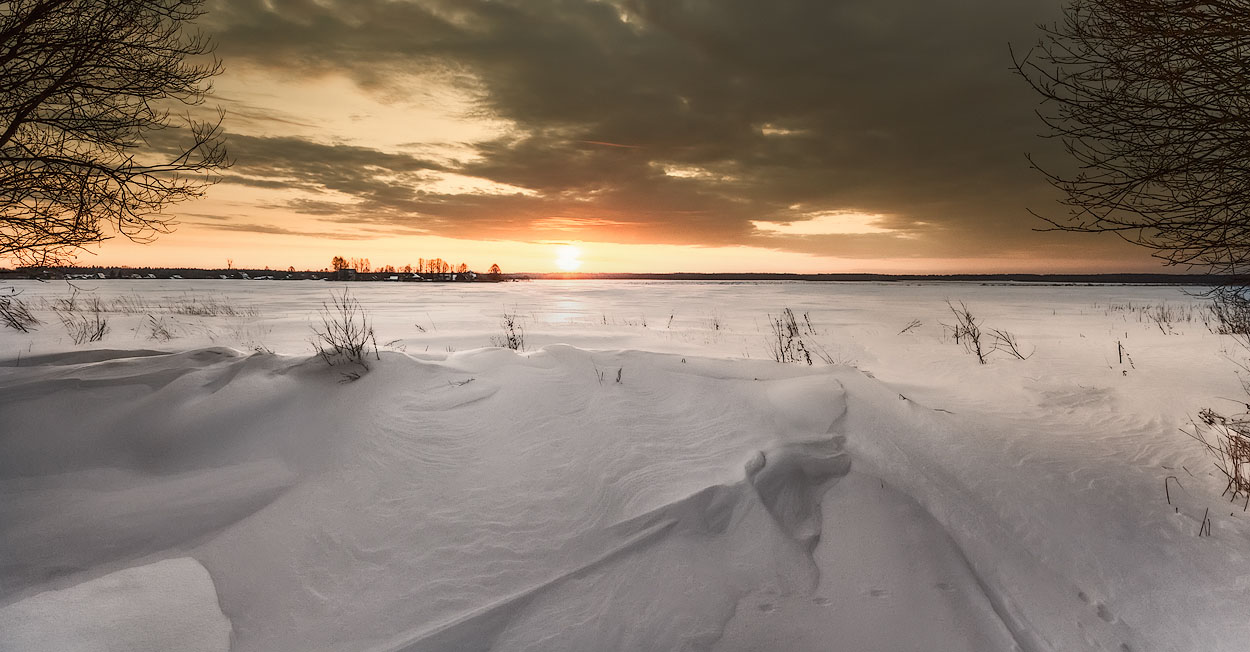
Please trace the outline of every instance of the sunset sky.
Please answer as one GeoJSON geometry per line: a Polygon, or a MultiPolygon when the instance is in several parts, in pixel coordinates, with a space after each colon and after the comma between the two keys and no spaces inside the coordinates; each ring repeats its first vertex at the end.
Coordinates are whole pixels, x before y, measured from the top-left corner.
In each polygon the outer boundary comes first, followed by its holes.
{"type": "Polygon", "coordinates": [[[1057,143],[1039,139],[1033,92],[1010,71],[1009,43],[1024,49],[1035,40],[1034,25],[1057,18],[1060,0],[598,0],[218,0],[202,21],[226,67],[208,104],[223,107],[234,165],[205,198],[174,207],[179,229],[148,246],[113,239],[80,263],[169,266],[323,268],[334,254],[398,266],[437,256],[481,270],[496,262],[507,271],[556,271],[576,262],[582,271],[963,272],[1156,271],[1159,263],[1113,237],[1035,232],[1043,224],[1026,209],[1059,216],[1056,196],[1024,158],[1025,152],[1059,161],[1057,143]]]}

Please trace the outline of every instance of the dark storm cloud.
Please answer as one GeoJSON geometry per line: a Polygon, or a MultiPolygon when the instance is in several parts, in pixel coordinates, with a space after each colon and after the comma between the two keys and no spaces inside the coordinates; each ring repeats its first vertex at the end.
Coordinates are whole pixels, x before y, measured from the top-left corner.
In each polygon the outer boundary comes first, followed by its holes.
{"type": "Polygon", "coordinates": [[[309,214],[327,214],[339,211],[372,209],[390,211],[398,209],[420,193],[414,188],[426,174],[444,169],[443,164],[409,155],[385,153],[373,149],[349,145],[327,145],[291,137],[266,137],[228,135],[231,154],[237,159],[229,174],[223,177],[222,182],[261,188],[298,190],[317,194],[334,191],[356,199],[354,204],[303,199],[293,200],[309,214]]]}
{"type": "Polygon", "coordinates": [[[302,229],[297,230],[270,225],[249,223],[231,220],[223,223],[207,223],[188,221],[188,223],[198,224],[220,230],[248,233],[257,233],[273,235],[286,235],[319,238],[331,238],[341,240],[359,240],[368,239],[376,236],[372,234],[368,235],[359,233],[333,232],[328,231],[322,232],[307,231],[302,229]]]}
{"type": "Polygon", "coordinates": [[[1058,0],[906,0],[637,0],[391,1],[234,0],[217,4],[209,15],[221,56],[302,76],[338,71],[379,95],[403,93],[419,78],[456,82],[478,95],[477,111],[515,124],[512,134],[472,145],[481,157],[459,166],[349,146],[318,145],[296,139],[235,139],[235,182],[343,192],[356,200],[354,206],[303,200],[307,213],[465,237],[546,237],[570,224],[596,224],[595,238],[635,242],[762,245],[837,255],[875,256],[886,250],[974,255],[963,243],[975,234],[978,249],[1013,248],[1036,224],[1025,207],[1047,208],[1052,195],[1025,164],[1022,152],[1039,149],[1029,90],[1009,72],[1008,42],[1028,46],[1035,23],[1055,18],[1058,0]],[[902,235],[786,237],[756,231],[751,221],[797,221],[816,211],[855,210],[886,215],[881,224],[902,235]],[[530,190],[525,195],[435,194],[421,191],[422,172],[452,171],[530,190]]]}

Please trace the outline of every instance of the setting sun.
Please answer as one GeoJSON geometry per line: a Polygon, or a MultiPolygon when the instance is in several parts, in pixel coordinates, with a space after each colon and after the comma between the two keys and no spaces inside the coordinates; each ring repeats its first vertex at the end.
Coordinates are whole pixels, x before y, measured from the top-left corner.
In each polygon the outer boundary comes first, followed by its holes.
{"type": "Polygon", "coordinates": [[[577,270],[581,265],[581,252],[578,247],[570,245],[560,245],[557,249],[557,256],[555,262],[556,266],[562,271],[569,272],[577,270]]]}

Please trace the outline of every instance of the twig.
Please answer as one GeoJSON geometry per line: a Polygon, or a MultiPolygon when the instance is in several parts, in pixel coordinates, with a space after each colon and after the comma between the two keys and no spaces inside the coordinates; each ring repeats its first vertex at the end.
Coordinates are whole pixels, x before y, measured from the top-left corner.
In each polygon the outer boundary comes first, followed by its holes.
{"type": "Polygon", "coordinates": [[[1164,481],[1165,489],[1165,496],[1166,496],[1168,505],[1172,505],[1170,498],[1170,494],[1169,490],[1168,481],[1172,480],[1177,482],[1179,488],[1183,489],[1183,487],[1176,476],[1167,476],[1164,481]]]}

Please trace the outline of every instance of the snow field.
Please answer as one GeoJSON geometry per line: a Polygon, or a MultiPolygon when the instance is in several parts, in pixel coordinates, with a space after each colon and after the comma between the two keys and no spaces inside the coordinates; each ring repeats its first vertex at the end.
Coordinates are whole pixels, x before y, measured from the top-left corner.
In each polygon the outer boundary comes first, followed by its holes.
{"type": "MultiPolygon", "coordinates": [[[[95,287],[103,301],[125,299],[148,312],[108,312],[112,331],[102,342],[74,346],[51,314],[33,336],[0,331],[7,360],[0,373],[0,608],[57,618],[63,607],[44,596],[166,560],[190,558],[206,568],[237,650],[826,649],[832,639],[856,649],[1027,650],[1241,650],[1250,634],[1244,607],[1247,529],[1245,517],[1222,501],[1211,461],[1177,430],[1197,408],[1237,392],[1236,349],[1194,315],[1160,325],[1138,306],[1199,304],[1173,288],[1083,288],[836,284],[537,283],[491,286],[353,285],[383,344],[382,360],[354,383],[307,355],[309,330],[330,283],[157,283],[142,291],[136,281],[95,287]],[[945,299],[963,300],[988,326],[1013,332],[1033,355],[1022,361],[999,356],[980,366],[946,335],[945,299]],[[850,365],[780,365],[767,359],[768,317],[786,306],[810,317],[814,341],[850,365]],[[484,349],[504,312],[521,315],[529,352],[484,349]],[[210,295],[234,314],[185,315],[176,307],[210,295]],[[166,320],[174,337],[155,340],[145,328],[153,318],[166,320]],[[1184,484],[1166,504],[1161,483],[1170,474],[1184,484]],[[1213,537],[1195,537],[1204,509],[1211,512],[1213,537]],[[259,354],[243,340],[263,332],[259,354]]],[[[52,305],[67,289],[30,284],[23,298],[52,305]]],[[[175,605],[189,622],[212,621],[208,607],[175,605]]],[[[55,639],[28,636],[22,649],[57,649],[55,639]]]]}

